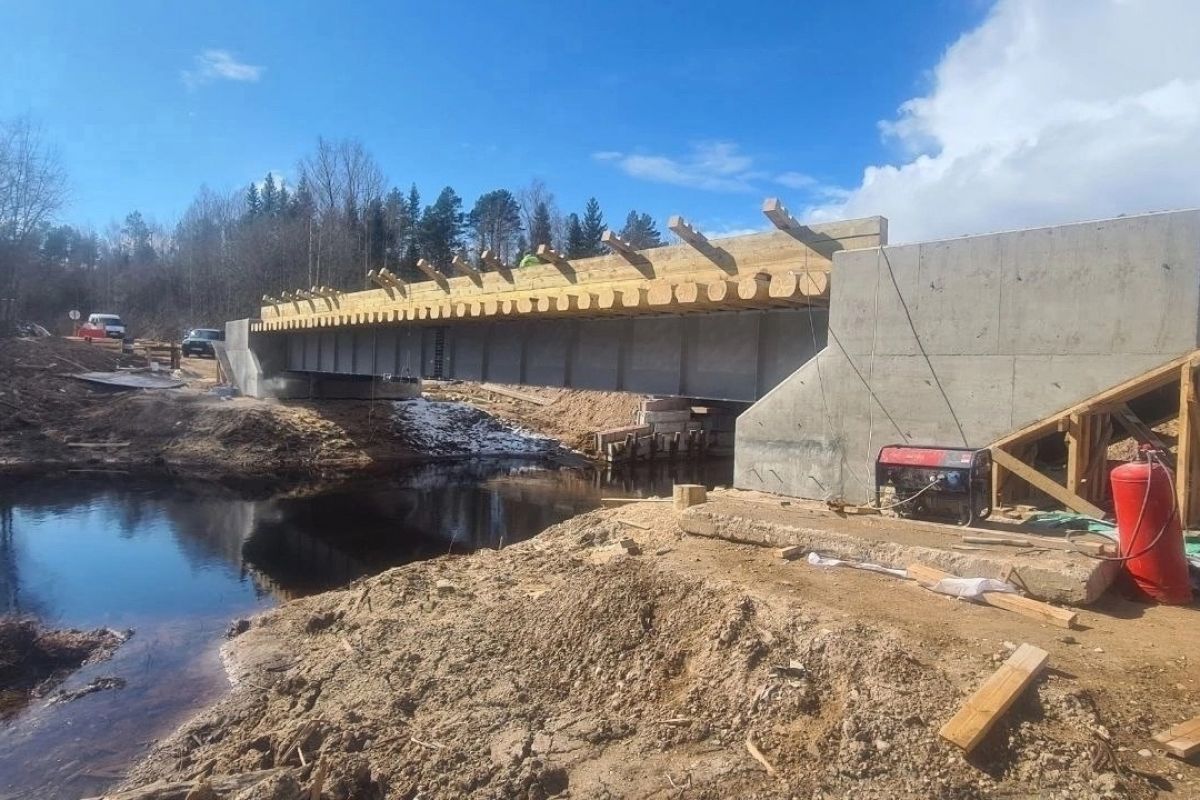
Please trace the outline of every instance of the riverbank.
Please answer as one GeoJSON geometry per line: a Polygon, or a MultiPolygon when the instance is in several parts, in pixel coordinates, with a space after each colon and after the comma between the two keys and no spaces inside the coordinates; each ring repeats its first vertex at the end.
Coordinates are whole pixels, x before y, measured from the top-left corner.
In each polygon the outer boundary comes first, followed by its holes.
{"type": "Polygon", "coordinates": [[[582,514],[510,548],[408,564],[339,590],[288,604],[259,617],[224,650],[234,687],[229,696],[155,748],[128,783],[207,781],[220,790],[232,776],[273,782],[253,796],[346,798],[423,797],[852,797],[904,798],[957,797],[1144,798],[1167,790],[1190,797],[1200,790],[1192,767],[1145,750],[1151,733],[1187,714],[1196,692],[1188,663],[1198,655],[1194,633],[1181,634],[1189,610],[1138,606],[1116,599],[1080,614],[1082,626],[1069,634],[1019,616],[953,601],[887,576],[781,561],[768,549],[684,535],[668,504],[643,504],[582,514]],[[1053,666],[968,759],[939,739],[936,731],[1020,641],[1050,650],[1053,666]]]}
{"type": "Polygon", "coordinates": [[[571,448],[588,440],[590,432],[612,426],[614,416],[624,421],[627,409],[636,406],[637,396],[555,390],[525,415],[479,396],[477,404],[454,402],[423,410],[418,402],[336,400],[275,402],[215,393],[215,361],[186,358],[178,375],[185,385],[177,389],[114,391],[70,377],[71,373],[128,369],[146,366],[139,359],[80,343],[46,337],[34,339],[0,338],[0,471],[37,474],[58,471],[171,472],[208,479],[252,479],[350,475],[408,463],[487,454],[546,457],[561,449],[545,437],[565,441],[571,448]],[[450,429],[431,433],[430,425],[447,424],[450,429]],[[491,442],[490,449],[480,450],[480,442],[491,442]]]}
{"type": "MultiPolygon", "coordinates": [[[[132,633],[102,629],[87,631],[46,629],[32,619],[0,614],[0,721],[12,715],[32,700],[45,697],[74,670],[85,664],[106,660],[132,633]]],[[[62,695],[68,700],[72,695],[62,695]]]]}

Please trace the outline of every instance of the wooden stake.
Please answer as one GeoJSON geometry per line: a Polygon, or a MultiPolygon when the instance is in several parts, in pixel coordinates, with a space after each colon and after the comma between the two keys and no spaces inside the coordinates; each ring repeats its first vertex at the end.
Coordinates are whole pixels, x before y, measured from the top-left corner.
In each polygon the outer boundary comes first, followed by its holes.
{"type": "Polygon", "coordinates": [[[963,706],[939,731],[939,736],[968,753],[983,740],[987,733],[1042,671],[1050,659],[1046,651],[1024,642],[1011,656],[966,702],[963,706]]]}

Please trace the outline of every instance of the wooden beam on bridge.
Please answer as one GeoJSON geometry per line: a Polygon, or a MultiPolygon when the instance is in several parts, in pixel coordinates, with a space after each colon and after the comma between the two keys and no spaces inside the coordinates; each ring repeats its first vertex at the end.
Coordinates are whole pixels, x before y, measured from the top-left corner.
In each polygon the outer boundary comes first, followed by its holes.
{"type": "Polygon", "coordinates": [[[764,214],[777,229],[789,233],[798,233],[804,226],[790,214],[778,198],[768,198],[763,203],[762,210],[764,214]]]}
{"type": "Polygon", "coordinates": [[[419,258],[416,264],[417,268],[431,280],[436,283],[446,292],[450,291],[447,277],[435,268],[430,262],[423,258],[419,258]]]}
{"type": "Polygon", "coordinates": [[[668,228],[684,242],[699,250],[713,247],[708,239],[697,230],[680,215],[674,215],[669,218],[668,228]]]}
{"type": "Polygon", "coordinates": [[[623,239],[611,229],[607,229],[601,233],[601,242],[606,246],[615,254],[621,257],[631,264],[636,264],[644,259],[632,245],[623,239]]]}
{"type": "Polygon", "coordinates": [[[668,281],[659,279],[650,283],[646,292],[646,301],[649,306],[669,306],[674,304],[674,286],[668,281]]]}
{"type": "Polygon", "coordinates": [[[460,254],[455,254],[452,259],[452,265],[456,272],[469,278],[478,285],[482,285],[482,282],[479,270],[460,254]]]}
{"type": "Polygon", "coordinates": [[[564,275],[573,274],[573,269],[569,260],[553,248],[546,244],[542,244],[537,247],[536,254],[538,258],[548,262],[558,268],[564,275]]]}
{"type": "Polygon", "coordinates": [[[789,270],[771,276],[768,293],[771,298],[791,299],[796,297],[811,298],[827,298],[829,291],[829,273],[821,270],[789,270]]]}

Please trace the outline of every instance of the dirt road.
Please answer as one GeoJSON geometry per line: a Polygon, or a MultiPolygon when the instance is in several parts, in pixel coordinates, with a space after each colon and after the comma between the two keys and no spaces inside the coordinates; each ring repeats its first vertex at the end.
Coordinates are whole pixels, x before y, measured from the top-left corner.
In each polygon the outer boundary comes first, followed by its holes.
{"type": "Polygon", "coordinates": [[[227,650],[236,687],[230,697],[162,744],[134,774],[133,783],[211,775],[215,784],[260,769],[273,780],[270,797],[295,798],[319,781],[321,798],[540,798],[549,797],[776,798],[1110,798],[1200,795],[1196,767],[1153,752],[1149,734],[1200,710],[1193,669],[1200,647],[1189,609],[1147,608],[1118,600],[1082,613],[1083,629],[1068,632],[994,609],[949,600],[890,577],[781,561],[768,550],[682,535],[668,507],[643,505],[584,514],[517,546],[399,567],[341,591],[289,604],[257,620],[227,650]],[[1052,667],[968,759],[937,738],[937,729],[1021,641],[1050,650],[1052,667]]]}

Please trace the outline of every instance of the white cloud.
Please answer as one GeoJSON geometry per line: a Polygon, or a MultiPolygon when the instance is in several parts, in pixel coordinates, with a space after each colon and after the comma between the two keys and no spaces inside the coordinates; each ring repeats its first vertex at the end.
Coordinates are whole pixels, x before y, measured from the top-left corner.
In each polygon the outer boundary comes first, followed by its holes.
{"type": "Polygon", "coordinates": [[[774,177],[775,182],[786,187],[796,189],[812,189],[819,187],[819,182],[811,176],[804,173],[792,171],[788,171],[779,174],[774,177]]]}
{"type": "Polygon", "coordinates": [[[754,158],[742,152],[736,143],[725,141],[695,143],[685,155],[676,157],[616,151],[601,151],[592,154],[593,159],[613,164],[628,175],[638,179],[710,191],[739,193],[764,191],[764,187],[772,183],[795,189],[820,192],[822,187],[816,178],[792,170],[774,175],[756,167],[754,158]]]}
{"type": "Polygon", "coordinates": [[[242,82],[258,82],[265,68],[240,62],[227,50],[209,49],[196,56],[194,68],[182,71],[182,79],[189,88],[195,88],[217,80],[228,80],[242,82]]]}
{"type": "Polygon", "coordinates": [[[889,217],[893,241],[905,241],[1200,205],[1200,52],[1194,35],[1200,28],[1200,4],[1190,0],[999,0],[983,23],[949,48],[934,71],[930,93],[903,103],[897,118],[881,124],[881,130],[908,153],[899,163],[867,167],[860,185],[807,209],[804,217],[816,221],[879,214],[889,217]]]}
{"type": "Polygon", "coordinates": [[[707,142],[693,145],[688,154],[678,159],[661,155],[629,154],[616,151],[604,151],[592,154],[594,159],[613,163],[631,177],[649,181],[712,191],[745,192],[753,190],[752,180],[758,176],[750,170],[754,159],[739,152],[739,146],[729,142],[707,142]]]}

